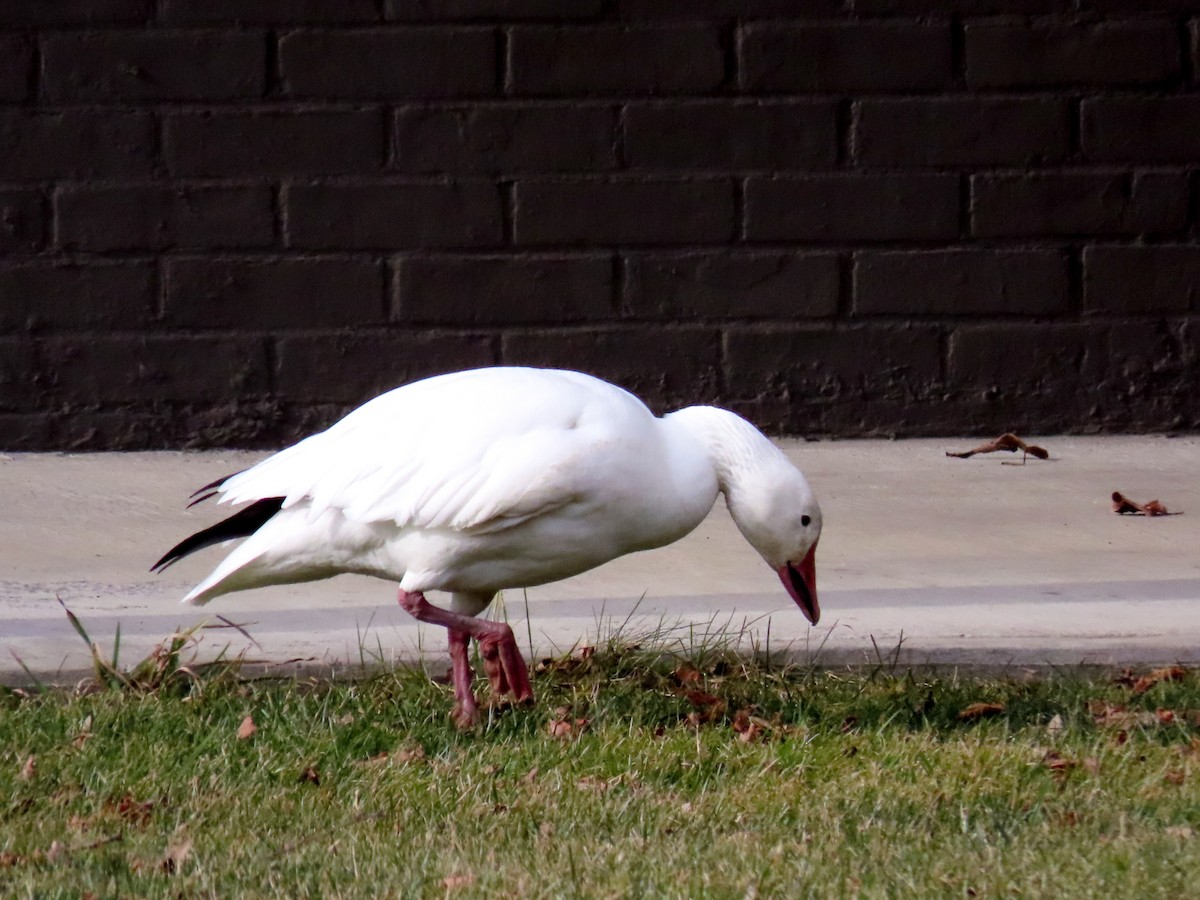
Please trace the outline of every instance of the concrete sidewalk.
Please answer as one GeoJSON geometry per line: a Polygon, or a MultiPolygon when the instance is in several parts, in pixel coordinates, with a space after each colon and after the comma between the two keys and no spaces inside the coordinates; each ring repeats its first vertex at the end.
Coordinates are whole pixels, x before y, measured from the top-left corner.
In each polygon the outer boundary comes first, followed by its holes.
{"type": "MultiPolygon", "coordinates": [[[[1019,466],[1009,453],[950,460],[943,450],[973,447],[975,439],[785,443],[786,451],[808,474],[825,512],[825,528],[817,558],[822,624],[810,629],[770,571],[738,534],[721,502],[698,531],[670,548],[629,556],[571,580],[506,595],[507,613],[521,644],[538,656],[596,640],[623,623],[630,633],[672,624],[683,641],[720,631],[741,633],[745,644],[834,663],[870,662],[897,649],[900,663],[969,665],[1200,662],[1200,437],[1048,437],[1036,439],[1053,457],[1019,466]],[[1157,498],[1185,515],[1151,519],[1115,516],[1109,509],[1113,489],[1142,501],[1157,498]]],[[[204,632],[209,654],[225,645],[254,659],[340,667],[376,660],[412,660],[423,652],[440,666],[445,662],[444,631],[419,628],[396,606],[392,585],[358,576],[229,595],[199,610],[175,602],[222,557],[218,547],[193,556],[157,578],[146,570],[172,543],[221,516],[211,504],[183,510],[193,488],[250,464],[262,454],[221,452],[0,456],[0,681],[25,679],[14,653],[37,674],[67,680],[88,667],[88,654],[54,598],[60,596],[107,649],[120,622],[123,659],[132,661],[176,628],[221,615],[246,626],[258,647],[229,628],[204,632]]]]}

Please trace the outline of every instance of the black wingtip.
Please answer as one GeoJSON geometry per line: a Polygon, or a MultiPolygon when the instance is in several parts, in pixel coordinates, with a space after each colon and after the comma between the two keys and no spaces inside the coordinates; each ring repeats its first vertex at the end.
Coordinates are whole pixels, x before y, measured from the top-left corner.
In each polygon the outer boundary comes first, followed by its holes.
{"type": "MultiPolygon", "coordinates": [[[[198,495],[208,491],[212,492],[201,498],[202,500],[216,493],[216,489],[222,485],[227,481],[245,470],[244,469],[219,478],[199,488],[192,493],[189,497],[194,498],[198,495]]],[[[194,502],[200,502],[199,500],[194,502]]]]}
{"type": "Polygon", "coordinates": [[[188,537],[172,548],[150,568],[150,571],[160,573],[180,559],[203,548],[235,538],[248,536],[256,531],[281,509],[284,501],[283,496],[259,500],[242,510],[210,527],[188,537]]]}

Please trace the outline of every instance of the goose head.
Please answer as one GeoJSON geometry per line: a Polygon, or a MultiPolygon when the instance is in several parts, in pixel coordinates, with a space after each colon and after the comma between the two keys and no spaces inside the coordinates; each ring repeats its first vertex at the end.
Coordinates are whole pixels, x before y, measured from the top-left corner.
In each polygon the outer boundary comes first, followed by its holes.
{"type": "Polygon", "coordinates": [[[818,504],[802,473],[781,455],[774,465],[764,465],[746,473],[726,490],[727,503],[733,520],[745,538],[779,577],[785,589],[811,624],[816,625],[821,617],[816,587],[815,555],[822,528],[822,515],[818,504]]]}
{"type": "Polygon", "coordinates": [[[803,474],[753,425],[730,411],[711,407],[689,407],[667,417],[700,443],[713,466],[720,491],[724,493],[731,516],[744,537],[779,577],[783,586],[811,624],[818,624],[820,613],[816,587],[815,554],[822,527],[822,514],[816,499],[803,474]]]}

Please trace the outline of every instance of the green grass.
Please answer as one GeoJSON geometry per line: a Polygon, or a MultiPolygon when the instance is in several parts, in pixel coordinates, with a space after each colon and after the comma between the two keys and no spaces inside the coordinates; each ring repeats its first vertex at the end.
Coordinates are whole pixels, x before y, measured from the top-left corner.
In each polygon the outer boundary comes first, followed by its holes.
{"type": "Polygon", "coordinates": [[[158,680],[153,692],[120,685],[82,695],[60,692],[0,695],[0,896],[636,897],[1173,897],[1196,896],[1200,876],[1200,712],[1200,677],[1162,682],[1141,693],[1106,676],[1060,673],[1039,679],[994,679],[922,674],[784,669],[702,655],[698,670],[642,652],[614,649],[542,668],[534,677],[535,708],[497,711],[477,733],[459,734],[449,722],[450,692],[417,672],[395,671],[351,682],[241,681],[229,675],[158,680]],[[1004,704],[1003,711],[971,722],[958,718],[964,707],[982,701],[1004,704]],[[258,730],[240,741],[238,727],[249,714],[258,730]]]}

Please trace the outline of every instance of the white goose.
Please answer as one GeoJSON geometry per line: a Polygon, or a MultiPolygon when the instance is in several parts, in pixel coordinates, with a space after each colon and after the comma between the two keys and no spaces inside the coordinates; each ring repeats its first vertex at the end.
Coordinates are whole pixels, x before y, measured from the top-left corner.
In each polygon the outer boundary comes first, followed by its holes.
{"type": "Polygon", "coordinates": [[[273,584],[312,581],[349,571],[399,582],[399,602],[414,618],[448,628],[457,723],[466,726],[479,720],[468,659],[468,638],[478,640],[492,689],[524,703],[533,700],[526,669],[509,626],[475,618],[501,589],[537,585],[572,576],[627,553],[666,545],[689,533],[703,520],[722,491],[738,529],[771,567],[811,624],[819,620],[814,558],[822,523],[820,508],[803,475],[754,427],[730,411],[694,406],[658,418],[634,395],[603,381],[577,372],[521,368],[488,368],[434,377],[392,390],[359,407],[327,430],[195,492],[196,503],[218,494],[220,503],[250,503],[237,514],[182,541],[153,566],[159,571],[196,550],[237,537],[249,537],[182,601],[200,605],[224,593],[273,584]],[[433,605],[424,595],[432,589],[451,593],[447,610],[433,605]]]}

